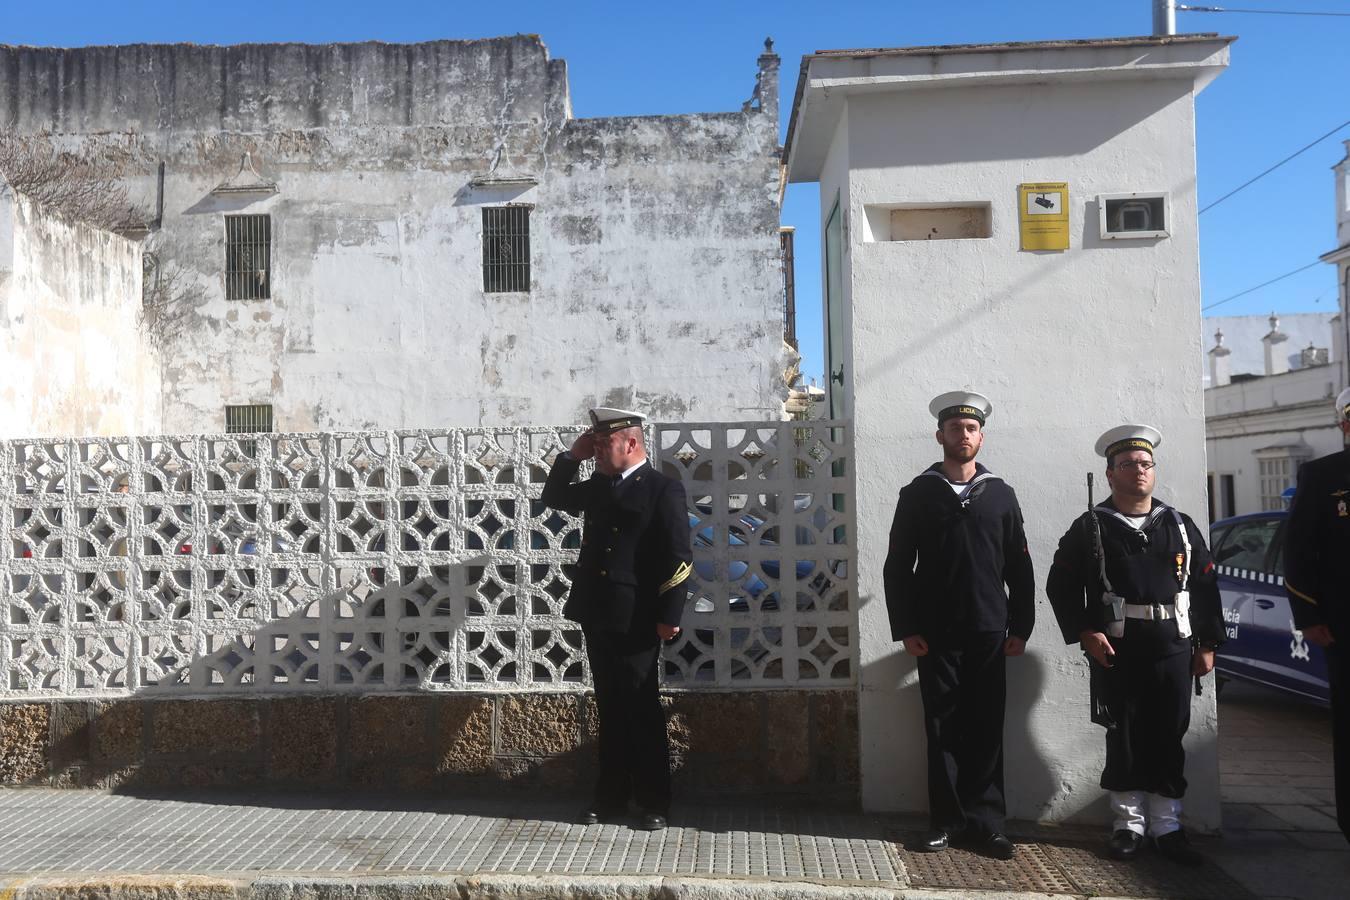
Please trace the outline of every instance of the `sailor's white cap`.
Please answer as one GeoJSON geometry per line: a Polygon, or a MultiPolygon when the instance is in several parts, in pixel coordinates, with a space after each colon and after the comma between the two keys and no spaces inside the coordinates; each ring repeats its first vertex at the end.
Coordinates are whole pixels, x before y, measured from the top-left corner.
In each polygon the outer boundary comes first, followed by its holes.
{"type": "Polygon", "coordinates": [[[1143,450],[1152,455],[1154,451],[1161,443],[1162,437],[1160,432],[1152,426],[1140,424],[1128,424],[1115,427],[1102,434],[1096,441],[1095,452],[1108,460],[1118,453],[1133,450],[1143,450]]]}
{"type": "Polygon", "coordinates": [[[931,401],[929,407],[931,414],[937,418],[939,426],[948,418],[963,417],[974,418],[983,425],[992,412],[992,404],[984,395],[969,391],[951,391],[939,395],[931,401]]]}

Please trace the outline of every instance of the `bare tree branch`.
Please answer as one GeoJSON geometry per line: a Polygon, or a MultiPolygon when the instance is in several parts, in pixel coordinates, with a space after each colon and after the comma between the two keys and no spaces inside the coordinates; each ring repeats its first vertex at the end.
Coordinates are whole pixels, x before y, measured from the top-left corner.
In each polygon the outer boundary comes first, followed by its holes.
{"type": "Polygon", "coordinates": [[[53,214],[69,221],[81,222],[108,230],[116,230],[143,223],[146,219],[132,208],[122,176],[124,167],[114,161],[58,150],[45,135],[25,135],[0,129],[0,175],[13,189],[29,198],[53,214]]]}

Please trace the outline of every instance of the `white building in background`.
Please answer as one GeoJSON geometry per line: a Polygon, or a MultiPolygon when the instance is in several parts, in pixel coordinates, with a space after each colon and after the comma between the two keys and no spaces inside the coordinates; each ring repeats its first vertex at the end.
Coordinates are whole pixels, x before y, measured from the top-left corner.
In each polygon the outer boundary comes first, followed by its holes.
{"type": "MultiPolygon", "coordinates": [[[[537,35],[400,44],[141,45],[66,49],[0,46],[0,120],[17,134],[121,164],[134,199],[148,212],[146,334],[159,350],[162,409],[146,429],[193,433],[272,428],[291,431],[532,424],[581,420],[593,404],[641,408],[660,421],[781,419],[793,353],[784,347],[779,225],[778,57],[768,49],[760,56],[752,97],[738,111],[649,117],[574,118],[565,62],[552,58],[537,35]]],[[[89,343],[92,395],[120,377],[120,359],[101,350],[89,343]]],[[[5,367],[25,365],[26,355],[6,356],[5,367]]],[[[21,424],[7,436],[38,433],[21,424]]]]}
{"type": "MultiPolygon", "coordinates": [[[[1086,504],[1084,473],[1104,468],[1092,448],[1099,433],[1122,422],[1150,420],[1165,434],[1159,497],[1201,518],[1206,507],[1194,125],[1196,94],[1227,67],[1229,37],[1188,36],[823,52],[803,58],[786,148],[790,181],[820,183],[827,355],[832,408],[855,418],[858,548],[862,797],[871,809],[917,812],[927,808],[921,704],[914,663],[890,637],[881,579],[897,491],[940,456],[927,402],[942,391],[966,387],[985,392],[994,404],[981,461],[1008,479],[1021,497],[1039,584],[1060,536],[1086,504]]],[[[1010,662],[1007,758],[1009,815],[1025,819],[1102,821],[1102,731],[1089,723],[1086,670],[1076,645],[1066,647],[1044,602],[1027,656],[1010,662]]],[[[1218,827],[1219,807],[1214,698],[1196,698],[1189,740],[1187,816],[1201,830],[1218,827]]]]}
{"type": "Polygon", "coordinates": [[[1339,314],[1303,314],[1263,317],[1248,316],[1205,319],[1206,331],[1214,334],[1214,344],[1209,350],[1205,397],[1205,419],[1211,520],[1239,514],[1285,508],[1287,491],[1295,485],[1299,464],[1339,450],[1344,446],[1333,407],[1334,398],[1349,381],[1346,332],[1350,269],[1350,142],[1346,142],[1347,154],[1334,168],[1338,247],[1320,258],[1337,266],[1339,314]]]}
{"type": "Polygon", "coordinates": [[[160,412],[159,358],[141,325],[142,273],[141,251],[136,242],[101,229],[60,220],[0,181],[0,438],[27,435],[131,434],[157,430],[160,412]]]}

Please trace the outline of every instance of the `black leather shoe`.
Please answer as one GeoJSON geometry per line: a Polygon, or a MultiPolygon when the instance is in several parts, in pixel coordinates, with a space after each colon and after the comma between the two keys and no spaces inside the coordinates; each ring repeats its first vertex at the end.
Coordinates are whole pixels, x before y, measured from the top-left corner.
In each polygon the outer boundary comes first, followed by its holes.
{"type": "Polygon", "coordinates": [[[980,846],[980,852],[987,857],[1003,860],[1011,860],[1015,854],[1015,846],[1005,834],[995,832],[989,835],[980,846]]]}
{"type": "Polygon", "coordinates": [[[593,807],[587,807],[578,814],[576,820],[576,824],[585,825],[592,825],[599,824],[602,818],[598,810],[593,807]]]}
{"type": "Polygon", "coordinates": [[[667,819],[665,815],[654,813],[643,813],[637,826],[637,830],[652,831],[664,830],[667,826],[667,819]]]}
{"type": "Polygon", "coordinates": [[[1108,852],[1111,858],[1124,861],[1133,859],[1138,853],[1144,842],[1143,836],[1129,829],[1120,829],[1113,833],[1108,842],[1108,852]]]}
{"type": "Polygon", "coordinates": [[[1184,831],[1180,829],[1154,838],[1154,843],[1159,853],[1168,859],[1179,864],[1189,866],[1201,866],[1204,862],[1204,857],[1192,847],[1184,831]]]}
{"type": "Polygon", "coordinates": [[[924,836],[919,845],[919,849],[924,852],[939,852],[947,850],[950,844],[950,836],[948,832],[944,830],[935,830],[929,832],[924,836]]]}

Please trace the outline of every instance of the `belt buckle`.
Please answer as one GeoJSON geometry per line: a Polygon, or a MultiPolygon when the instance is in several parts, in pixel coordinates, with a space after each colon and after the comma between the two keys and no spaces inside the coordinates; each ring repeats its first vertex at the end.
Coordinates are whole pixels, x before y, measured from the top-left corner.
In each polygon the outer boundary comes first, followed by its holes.
{"type": "Polygon", "coordinates": [[[1152,618],[1156,621],[1163,621],[1165,618],[1161,602],[1156,602],[1151,606],[1152,614],[1152,618]]]}

